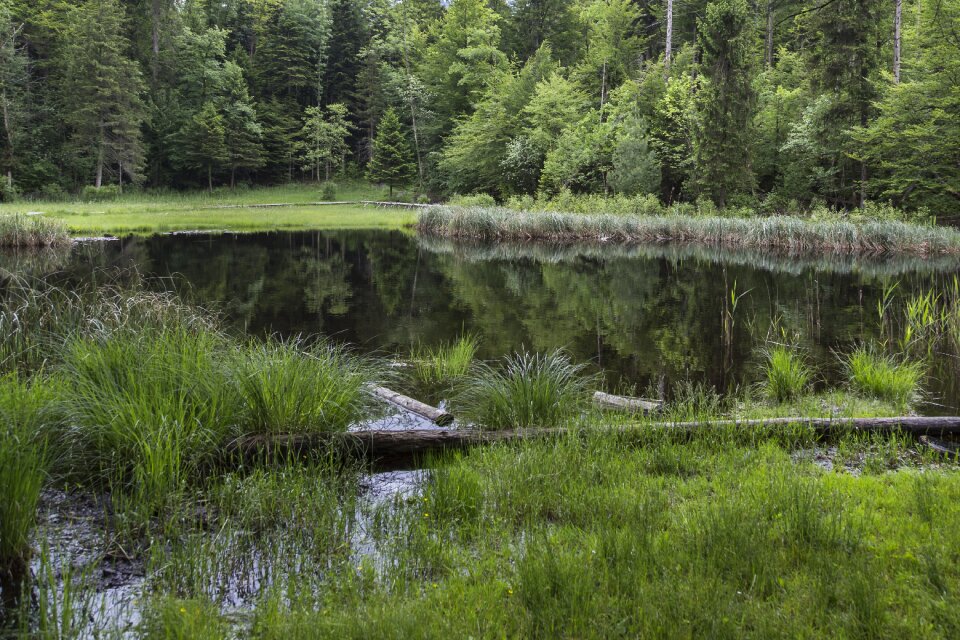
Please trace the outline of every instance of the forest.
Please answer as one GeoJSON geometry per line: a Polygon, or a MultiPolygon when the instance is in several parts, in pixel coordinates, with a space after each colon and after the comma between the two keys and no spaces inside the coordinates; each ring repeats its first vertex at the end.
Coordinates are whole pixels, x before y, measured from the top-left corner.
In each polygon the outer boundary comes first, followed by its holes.
{"type": "Polygon", "coordinates": [[[80,193],[114,194],[126,188],[175,189],[229,187],[360,178],[408,190],[410,197],[436,201],[457,194],[486,194],[501,202],[518,197],[561,194],[656,195],[663,203],[707,201],[774,213],[820,206],[850,210],[871,201],[942,216],[954,210],[960,194],[960,4],[957,0],[713,0],[398,0],[0,0],[1,197],[60,197],[80,193]]]}

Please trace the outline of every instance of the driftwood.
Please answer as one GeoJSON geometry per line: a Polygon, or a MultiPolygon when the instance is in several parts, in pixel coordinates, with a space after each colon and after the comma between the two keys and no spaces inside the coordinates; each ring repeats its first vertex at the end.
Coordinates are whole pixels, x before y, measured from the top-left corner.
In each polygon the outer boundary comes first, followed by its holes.
{"type": "Polygon", "coordinates": [[[637,413],[650,413],[658,411],[662,408],[662,402],[629,397],[619,396],[598,391],[593,394],[593,403],[603,408],[619,410],[637,413]]]}
{"type": "Polygon", "coordinates": [[[446,426],[452,423],[455,419],[452,414],[396,392],[384,387],[372,385],[367,388],[374,396],[429,420],[440,426],[446,426]]]}
{"type": "MultiPolygon", "coordinates": [[[[331,450],[389,465],[408,464],[417,458],[433,453],[496,443],[555,438],[572,432],[561,428],[532,428],[491,431],[483,431],[475,429],[371,430],[327,434],[254,436],[237,439],[228,445],[226,454],[248,458],[263,454],[300,457],[331,450]]],[[[756,428],[795,425],[806,426],[821,436],[848,432],[881,433],[903,432],[915,435],[941,435],[960,434],[960,416],[945,417],[821,418],[794,417],[751,420],[724,420],[693,422],[643,422],[596,429],[602,431],[629,434],[658,429],[691,434],[701,430],[713,428],[756,428]]]]}

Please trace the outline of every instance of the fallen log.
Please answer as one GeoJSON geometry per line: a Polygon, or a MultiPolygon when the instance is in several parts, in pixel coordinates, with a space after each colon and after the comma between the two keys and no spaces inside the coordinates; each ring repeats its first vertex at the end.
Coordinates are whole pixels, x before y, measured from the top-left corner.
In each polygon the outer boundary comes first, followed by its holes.
{"type": "Polygon", "coordinates": [[[956,460],[960,460],[960,442],[953,440],[945,440],[938,438],[925,435],[919,437],[920,442],[933,451],[948,459],[956,460]]]}
{"type": "MultiPolygon", "coordinates": [[[[301,457],[332,449],[350,456],[361,457],[377,462],[384,461],[391,465],[433,453],[498,443],[551,438],[571,433],[567,428],[539,428],[487,431],[471,429],[371,430],[309,435],[283,434],[239,438],[228,444],[226,453],[248,459],[262,454],[301,457]]],[[[809,427],[819,436],[850,432],[875,433],[903,432],[918,436],[960,434],[960,416],[946,417],[817,418],[792,417],[750,420],[726,420],[683,422],[644,422],[596,428],[596,431],[630,434],[659,429],[690,434],[709,428],[764,428],[793,425],[809,427]]]]}
{"type": "Polygon", "coordinates": [[[593,403],[603,408],[619,410],[637,413],[650,413],[658,411],[662,408],[662,402],[630,397],[618,396],[598,391],[593,394],[593,403]]]}
{"type": "Polygon", "coordinates": [[[414,399],[403,395],[384,387],[370,385],[368,388],[371,394],[385,401],[429,420],[440,426],[446,426],[452,423],[455,418],[452,414],[441,409],[433,407],[414,399]]]}

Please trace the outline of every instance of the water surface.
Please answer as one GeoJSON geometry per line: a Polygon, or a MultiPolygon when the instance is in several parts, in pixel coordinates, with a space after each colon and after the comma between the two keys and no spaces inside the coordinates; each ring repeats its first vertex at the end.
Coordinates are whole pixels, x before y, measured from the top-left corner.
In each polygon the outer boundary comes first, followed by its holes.
{"type": "MultiPolygon", "coordinates": [[[[75,247],[69,258],[37,269],[58,269],[77,280],[102,278],[105,268],[134,268],[145,275],[163,278],[150,286],[175,288],[196,301],[224,311],[231,326],[253,335],[323,334],[365,352],[402,355],[418,344],[435,345],[471,332],[481,337],[480,357],[490,360],[520,350],[566,349],[575,360],[603,373],[611,390],[668,395],[678,381],[702,382],[723,391],[756,381],[761,348],[770,341],[795,340],[819,370],[821,381],[836,381],[841,376],[834,353],[863,340],[882,339],[877,306],[888,289],[901,301],[924,289],[950,287],[958,266],[955,258],[920,259],[782,258],[681,247],[570,247],[466,246],[416,237],[401,231],[350,231],[136,237],[75,247]]],[[[935,401],[955,408],[958,396],[951,355],[939,353],[932,389],[935,401]]]]}

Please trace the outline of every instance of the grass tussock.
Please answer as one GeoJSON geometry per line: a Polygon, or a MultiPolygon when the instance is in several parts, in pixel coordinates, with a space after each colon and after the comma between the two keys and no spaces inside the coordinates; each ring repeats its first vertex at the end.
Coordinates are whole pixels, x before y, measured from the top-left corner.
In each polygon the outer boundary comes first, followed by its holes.
{"type": "Polygon", "coordinates": [[[747,218],[731,218],[715,216],[575,214],[541,212],[527,213],[501,208],[471,207],[444,207],[425,210],[419,215],[418,228],[424,234],[454,238],[487,241],[519,240],[527,242],[567,243],[584,241],[627,244],[672,242],[697,244],[734,249],[756,249],[798,254],[822,254],[827,253],[856,254],[899,253],[929,255],[960,253],[960,232],[952,228],[887,221],[856,223],[833,220],[820,221],[787,216],[770,216],[747,218]]]}
{"type": "Polygon", "coordinates": [[[463,391],[456,400],[461,413],[466,420],[489,429],[499,429],[561,426],[589,406],[592,379],[584,374],[584,366],[575,364],[561,350],[546,354],[519,353],[505,359],[500,367],[481,365],[465,382],[463,391]]]}
{"type": "Polygon", "coordinates": [[[775,401],[780,403],[793,400],[801,396],[811,382],[812,374],[802,357],[795,349],[780,344],[768,349],[765,355],[764,381],[763,385],[766,395],[775,401]]]}
{"type": "Polygon", "coordinates": [[[866,347],[859,347],[845,357],[843,363],[851,386],[860,393],[893,403],[900,408],[907,408],[919,399],[924,370],[922,363],[918,361],[902,362],[889,355],[884,355],[866,347]]]}
{"type": "Polygon", "coordinates": [[[15,375],[0,376],[0,573],[7,572],[15,573],[29,555],[30,535],[35,524],[40,493],[46,479],[48,460],[45,425],[53,393],[39,382],[25,382],[15,375]]]}
{"type": "Polygon", "coordinates": [[[348,353],[344,348],[323,342],[312,345],[296,340],[287,342],[269,338],[266,342],[250,342],[237,358],[234,374],[236,378],[240,401],[244,411],[239,423],[244,431],[255,433],[299,433],[319,431],[343,431],[363,417],[368,404],[368,396],[363,387],[378,375],[373,364],[348,353]]]}
{"type": "Polygon", "coordinates": [[[416,391],[424,393],[430,398],[441,399],[442,395],[456,390],[466,378],[474,363],[479,342],[475,336],[465,336],[452,343],[431,347],[419,346],[412,351],[409,375],[413,386],[416,391]]]}
{"type": "Polygon", "coordinates": [[[45,248],[70,246],[71,239],[66,226],[61,220],[39,216],[14,214],[12,215],[0,215],[0,247],[45,248]]]}

